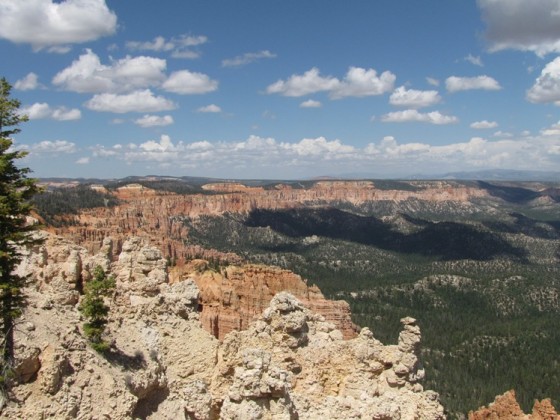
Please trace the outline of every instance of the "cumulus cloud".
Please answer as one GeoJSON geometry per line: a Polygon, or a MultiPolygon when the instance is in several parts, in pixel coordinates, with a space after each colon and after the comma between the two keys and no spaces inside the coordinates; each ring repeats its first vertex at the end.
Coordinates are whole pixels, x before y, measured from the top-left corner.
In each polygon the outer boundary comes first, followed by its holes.
{"type": "Polygon", "coordinates": [[[387,113],[381,117],[381,122],[395,122],[399,123],[404,122],[421,122],[439,125],[451,124],[459,122],[458,117],[441,114],[439,111],[435,111],[427,113],[421,113],[414,109],[411,109],[402,111],[387,113]]]}
{"type": "Polygon", "coordinates": [[[195,72],[191,72],[187,70],[182,70],[172,73],[169,77],[162,85],[162,88],[166,91],[184,95],[193,94],[202,94],[214,91],[218,89],[218,81],[210,79],[210,77],[204,74],[195,72]]]}
{"type": "Polygon", "coordinates": [[[276,58],[277,55],[267,50],[263,50],[258,52],[251,52],[236,56],[237,57],[222,60],[222,67],[240,67],[246,65],[264,58],[276,58]]]}
{"type": "Polygon", "coordinates": [[[409,91],[403,86],[396,88],[390,97],[390,105],[399,106],[410,108],[417,108],[428,107],[436,104],[441,101],[441,97],[437,91],[433,90],[423,91],[410,89],[409,91]]]}
{"type": "Polygon", "coordinates": [[[68,109],[64,107],[59,107],[54,109],[52,113],[52,118],[59,121],[69,121],[81,119],[81,111],[78,109],[68,109]]]}
{"type": "Polygon", "coordinates": [[[550,53],[560,52],[560,0],[541,0],[537,1],[515,0],[478,0],[477,3],[482,13],[482,18],[486,25],[485,36],[489,44],[489,50],[493,52],[508,49],[531,51],[540,56],[550,53]]]}
{"type": "Polygon", "coordinates": [[[500,90],[501,88],[500,84],[496,80],[491,77],[484,75],[474,77],[463,77],[451,76],[446,79],[446,89],[452,93],[460,91],[469,90],[479,89],[484,90],[500,90]]]}
{"type": "Polygon", "coordinates": [[[319,138],[311,139],[307,138],[295,143],[281,143],[281,148],[288,151],[292,151],[301,156],[321,156],[325,159],[330,160],[343,158],[346,155],[353,154],[356,150],[354,146],[344,144],[338,139],[330,141],[323,137],[317,137],[319,138]]]}
{"type": "Polygon", "coordinates": [[[135,120],[134,123],[144,128],[158,126],[166,126],[170,125],[174,123],[172,116],[168,115],[163,116],[151,115],[145,115],[140,118],[135,120]]]}
{"type": "Polygon", "coordinates": [[[396,77],[393,73],[386,71],[378,76],[376,71],[372,69],[367,69],[351,67],[348,71],[345,77],[331,93],[331,98],[336,99],[350,96],[355,97],[372,96],[384,94],[393,90],[394,84],[396,77]]]}
{"type": "Polygon", "coordinates": [[[52,108],[48,103],[35,103],[31,105],[20,109],[20,113],[23,115],[27,115],[31,120],[42,119],[53,119],[59,121],[66,121],[77,120],[81,118],[81,111],[78,109],[69,109],[65,107],[60,107],[52,108]]]}
{"type": "Polygon", "coordinates": [[[130,163],[139,162],[152,162],[162,164],[171,164],[181,167],[198,167],[227,165],[231,167],[232,160],[240,165],[262,168],[272,165],[281,167],[326,161],[346,161],[353,158],[357,155],[357,150],[352,146],[343,144],[340,140],[329,140],[323,137],[303,139],[296,143],[279,142],[272,138],[253,136],[241,141],[211,143],[207,141],[202,141],[190,143],[178,142],[173,142],[168,135],[162,135],[159,140],[150,140],[139,144],[117,145],[110,147],[98,145],[93,149],[93,155],[97,157],[114,157],[130,163]]]}
{"type": "Polygon", "coordinates": [[[322,106],[322,102],[310,99],[301,103],[300,106],[302,108],[319,108],[322,106]]]}
{"type": "Polygon", "coordinates": [[[139,41],[130,41],[126,42],[126,48],[133,50],[144,50],[158,52],[171,52],[172,57],[177,58],[187,58],[191,59],[200,57],[200,53],[192,48],[204,44],[209,40],[206,36],[193,36],[184,34],[170,39],[169,40],[162,36],[155,37],[153,41],[147,41],[143,42],[139,41]]]}
{"type": "Polygon", "coordinates": [[[89,48],[84,53],[68,67],[56,74],[52,80],[53,84],[63,89],[80,93],[102,93],[106,92],[117,93],[129,92],[134,90],[158,85],[165,80],[166,60],[144,56],[132,57],[128,56],[119,60],[115,60],[109,65],[102,64],[99,57],[89,48]]]}
{"type": "Polygon", "coordinates": [[[532,87],[527,92],[526,96],[529,101],[535,103],[553,103],[560,106],[560,57],[557,57],[546,65],[532,87]]]}
{"type": "Polygon", "coordinates": [[[313,68],[301,75],[293,75],[285,81],[279,80],[267,87],[266,92],[270,94],[278,93],[284,96],[297,97],[319,92],[328,92],[331,99],[338,99],[346,97],[358,97],[380,95],[392,90],[397,77],[387,70],[378,76],[374,69],[366,69],[355,67],[350,67],[344,79],[340,80],[331,76],[321,76],[318,68],[313,68]]]}
{"type": "Polygon", "coordinates": [[[90,158],[88,157],[83,157],[78,159],[74,162],[77,164],[83,165],[91,163],[90,162],[90,158]]]}
{"type": "Polygon", "coordinates": [[[120,95],[108,93],[98,94],[84,104],[87,108],[94,111],[119,113],[138,112],[157,112],[175,109],[176,105],[171,101],[161,96],[156,96],[148,89],[137,91],[127,94],[120,95]]]}
{"type": "Polygon", "coordinates": [[[197,112],[204,113],[219,113],[222,111],[220,107],[214,104],[209,104],[211,105],[204,106],[197,109],[197,112]]]}
{"type": "Polygon", "coordinates": [[[481,120],[483,121],[477,121],[470,124],[470,127],[476,129],[486,129],[495,128],[498,126],[497,122],[493,121],[492,122],[485,120],[481,120]]]}
{"type": "Polygon", "coordinates": [[[36,89],[40,87],[40,85],[38,81],[38,77],[35,73],[31,72],[30,72],[23,78],[16,81],[14,85],[15,89],[24,91],[28,90],[32,90],[36,89]]]}
{"type": "Polygon", "coordinates": [[[114,12],[108,8],[105,0],[67,0],[63,1],[45,0],[3,0],[0,4],[0,37],[16,43],[29,43],[36,52],[46,48],[54,52],[67,52],[69,44],[81,43],[95,40],[104,36],[112,35],[116,31],[117,25],[117,18],[114,12]]]}
{"type": "MultiPolygon", "coordinates": [[[[397,170],[403,175],[402,168],[412,168],[416,172],[433,174],[477,168],[503,168],[532,169],[537,165],[544,170],[554,170],[560,162],[560,138],[556,135],[488,140],[481,137],[474,137],[459,143],[435,145],[420,141],[400,143],[394,136],[389,136],[360,148],[345,143],[338,139],[328,139],[324,137],[306,138],[291,142],[281,142],[269,137],[249,136],[246,140],[223,142],[225,141],[210,142],[205,140],[193,142],[173,141],[168,135],[162,135],[159,139],[125,145],[104,146],[98,145],[93,150],[93,156],[122,160],[130,164],[141,163],[163,167],[171,166],[178,169],[198,170],[207,173],[227,167],[230,174],[236,171],[247,176],[259,176],[265,168],[269,176],[292,177],[322,173],[327,174],[362,171],[383,171],[387,173],[397,170]],[[237,163],[232,167],[231,162],[237,163]]],[[[559,130],[559,123],[549,129],[559,130]]],[[[224,171],[218,176],[227,176],[224,171]]]]}
{"type": "Polygon", "coordinates": [[[280,80],[268,86],[266,90],[267,93],[272,94],[277,93],[285,96],[298,97],[313,93],[332,90],[340,83],[336,78],[330,77],[325,77],[321,76],[318,68],[313,68],[301,75],[293,75],[286,81],[280,80]]]}
{"type": "Polygon", "coordinates": [[[75,153],[77,150],[75,143],[64,140],[58,140],[54,141],[42,141],[38,143],[30,145],[30,149],[31,153],[40,154],[68,154],[75,153]]]}

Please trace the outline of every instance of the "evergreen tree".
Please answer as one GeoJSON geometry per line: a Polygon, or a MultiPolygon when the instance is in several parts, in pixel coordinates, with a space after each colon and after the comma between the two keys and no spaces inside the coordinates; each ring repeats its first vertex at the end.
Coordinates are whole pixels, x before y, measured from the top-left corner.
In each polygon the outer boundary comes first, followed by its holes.
{"type": "Polygon", "coordinates": [[[85,285],[85,295],[79,308],[81,312],[87,319],[83,326],[85,335],[89,339],[90,343],[95,350],[102,353],[108,349],[109,345],[104,341],[102,337],[106,327],[109,308],[104,301],[104,297],[109,295],[115,286],[115,279],[112,277],[107,277],[101,266],[97,266],[94,271],[94,278],[85,285]]]}
{"type": "Polygon", "coordinates": [[[30,233],[37,227],[26,223],[26,218],[31,212],[30,198],[39,191],[36,179],[28,178],[31,169],[18,167],[16,161],[26,156],[26,151],[18,151],[13,148],[12,136],[20,131],[18,124],[27,121],[27,117],[18,113],[20,104],[18,100],[10,98],[11,86],[3,77],[0,81],[0,301],[1,365],[0,380],[5,381],[13,363],[14,353],[14,327],[16,319],[20,316],[25,304],[22,288],[25,279],[13,273],[14,269],[21,260],[20,250],[22,246],[27,246],[37,242],[30,233]]]}

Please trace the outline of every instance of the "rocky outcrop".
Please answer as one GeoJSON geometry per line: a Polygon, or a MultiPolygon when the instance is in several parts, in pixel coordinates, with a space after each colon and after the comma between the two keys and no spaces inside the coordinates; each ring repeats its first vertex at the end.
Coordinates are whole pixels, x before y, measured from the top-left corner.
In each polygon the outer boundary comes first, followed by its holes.
{"type": "Polygon", "coordinates": [[[111,306],[106,338],[111,342],[110,351],[103,357],[92,350],[84,338],[81,328],[82,322],[75,300],[58,298],[60,291],[79,293],[79,283],[89,281],[94,262],[105,259],[104,254],[91,256],[86,250],[59,238],[50,238],[26,257],[20,269],[33,277],[32,287],[28,291],[29,302],[16,334],[19,382],[12,390],[11,400],[1,413],[2,418],[15,419],[72,418],[83,419],[127,419],[131,418],[162,419],[190,418],[195,419],[312,419],[321,418],[356,419],[361,418],[442,419],[443,410],[434,391],[424,391],[420,383],[423,373],[418,357],[420,331],[413,319],[405,317],[397,346],[383,346],[367,328],[352,340],[344,340],[341,332],[323,316],[312,312],[290,293],[277,293],[262,314],[243,331],[231,331],[221,343],[201,327],[198,309],[200,293],[193,279],[186,278],[170,283],[160,251],[133,238],[123,244],[119,258],[110,264],[110,272],[117,280],[115,293],[106,302],[111,306]]]}
{"type": "Polygon", "coordinates": [[[531,414],[524,414],[516,399],[515,392],[511,390],[501,395],[496,397],[495,401],[487,407],[483,407],[475,411],[471,411],[468,416],[469,420],[495,420],[500,419],[523,420],[559,420],[560,416],[555,410],[549,398],[541,401],[536,401],[531,414]]]}
{"type": "Polygon", "coordinates": [[[262,315],[248,330],[229,334],[218,351],[218,362],[212,382],[211,393],[223,397],[222,408],[223,418],[348,419],[377,418],[398,419],[443,419],[443,410],[435,393],[424,390],[418,382],[424,377],[417,361],[417,342],[419,331],[411,319],[402,320],[406,325],[399,341],[399,346],[383,346],[368,329],[363,329],[359,336],[351,340],[343,340],[341,333],[321,316],[312,313],[290,294],[283,292],[276,295],[262,315]]]}
{"type": "Polygon", "coordinates": [[[292,294],[311,310],[324,316],[326,320],[333,323],[342,333],[345,338],[353,338],[356,334],[356,326],[352,323],[350,309],[347,302],[327,300],[316,286],[309,286],[297,275],[290,271],[274,267],[259,265],[230,266],[223,268],[220,272],[207,270],[204,262],[196,260],[183,269],[183,277],[192,278],[196,283],[200,291],[200,301],[201,321],[204,328],[216,337],[222,340],[230,331],[246,329],[268,306],[273,296],[282,291],[286,291],[292,294]]]}

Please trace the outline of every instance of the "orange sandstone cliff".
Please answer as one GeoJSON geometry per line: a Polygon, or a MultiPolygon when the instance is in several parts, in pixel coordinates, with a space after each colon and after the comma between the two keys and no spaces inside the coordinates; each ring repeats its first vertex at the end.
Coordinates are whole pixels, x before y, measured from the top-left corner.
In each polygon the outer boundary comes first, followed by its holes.
{"type": "Polygon", "coordinates": [[[308,286],[299,276],[288,270],[262,265],[228,266],[219,273],[215,271],[206,270],[205,261],[195,260],[184,268],[172,270],[171,281],[177,281],[179,277],[188,277],[194,280],[200,291],[200,318],[204,329],[220,339],[233,330],[243,330],[259,316],[278,292],[285,291],[292,294],[307,307],[324,317],[326,321],[331,322],[341,331],[345,339],[353,338],[356,334],[357,327],[352,323],[350,309],[347,302],[326,300],[317,286],[308,286]],[[178,271],[184,274],[178,275],[178,271]]]}
{"type": "Polygon", "coordinates": [[[532,414],[524,414],[516,399],[515,392],[511,390],[501,395],[496,397],[495,401],[486,407],[482,407],[476,411],[471,411],[468,416],[469,420],[496,420],[500,419],[517,420],[559,420],[560,418],[549,398],[541,401],[535,401],[532,414]]]}
{"type": "Polygon", "coordinates": [[[220,215],[228,212],[246,214],[255,209],[281,210],[311,205],[324,206],[331,202],[347,202],[355,205],[378,201],[389,201],[422,200],[441,203],[450,201],[468,206],[470,199],[487,196],[484,189],[453,185],[444,181],[430,182],[415,191],[377,189],[372,181],[319,181],[309,188],[295,188],[280,184],[274,188],[266,190],[260,187],[246,187],[240,184],[216,183],[203,186],[210,194],[181,195],[153,190],[137,184],[131,184],[117,189],[113,194],[120,200],[120,204],[114,207],[83,210],[76,218],[73,226],[52,230],[57,234],[67,237],[85,247],[91,252],[96,252],[105,237],[125,239],[130,236],[142,236],[150,239],[152,244],[159,247],[165,256],[180,261],[198,256],[237,263],[241,261],[232,254],[213,253],[198,247],[186,244],[183,239],[188,238],[188,231],[183,222],[184,218],[196,218],[202,215],[220,215]]]}

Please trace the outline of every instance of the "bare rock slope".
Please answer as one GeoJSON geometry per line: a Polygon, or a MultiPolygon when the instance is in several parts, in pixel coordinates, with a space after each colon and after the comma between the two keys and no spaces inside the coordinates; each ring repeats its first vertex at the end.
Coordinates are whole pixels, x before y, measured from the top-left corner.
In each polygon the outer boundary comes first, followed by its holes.
{"type": "Polygon", "coordinates": [[[424,390],[420,383],[424,374],[419,361],[420,331],[413,318],[405,318],[397,346],[383,346],[367,328],[353,339],[343,340],[343,333],[321,315],[313,313],[291,294],[282,292],[275,296],[259,318],[243,331],[232,331],[220,342],[200,326],[199,290],[192,278],[186,277],[170,284],[165,262],[160,251],[135,237],[125,241],[117,260],[112,260],[111,242],[106,241],[96,256],[66,240],[49,236],[44,244],[30,253],[20,267],[20,274],[30,274],[33,278],[28,291],[29,303],[16,334],[19,383],[13,388],[11,398],[0,414],[1,418],[18,419],[68,418],[87,419],[318,419],[442,419],[444,415],[436,393],[424,390]],[[108,301],[111,307],[107,335],[112,344],[110,351],[102,357],[89,347],[81,331],[83,321],[77,309],[81,289],[96,265],[104,266],[117,280],[116,292],[108,301]]]}

